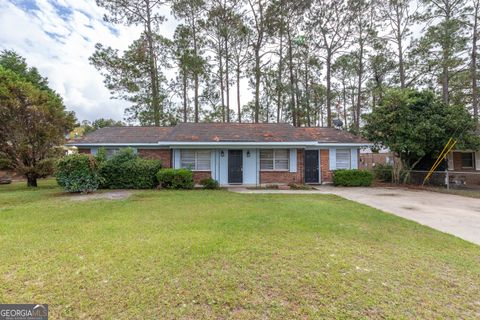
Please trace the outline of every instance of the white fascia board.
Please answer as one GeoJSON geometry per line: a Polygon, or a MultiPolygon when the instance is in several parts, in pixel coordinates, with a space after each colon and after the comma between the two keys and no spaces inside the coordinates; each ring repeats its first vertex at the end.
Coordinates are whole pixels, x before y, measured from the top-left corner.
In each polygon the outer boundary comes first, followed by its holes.
{"type": "Polygon", "coordinates": [[[161,146],[157,143],[67,143],[66,146],[87,147],[119,147],[123,146],[130,147],[156,147],[161,146]]]}
{"type": "Polygon", "coordinates": [[[360,147],[358,148],[365,147],[371,147],[375,144],[369,143],[320,143],[320,142],[316,145],[323,147],[360,147]]]}
{"type": "Polygon", "coordinates": [[[365,143],[324,143],[313,141],[285,142],[189,142],[167,141],[166,142],[150,143],[67,143],[66,146],[87,147],[123,147],[121,146],[130,147],[167,147],[177,148],[180,147],[187,148],[210,147],[208,148],[217,147],[221,148],[230,147],[234,147],[238,148],[245,147],[251,147],[284,148],[288,147],[292,148],[311,147],[366,147],[373,146],[373,144],[365,143]]]}
{"type": "Polygon", "coordinates": [[[314,146],[318,145],[317,142],[310,141],[296,142],[180,142],[177,141],[173,142],[159,142],[159,145],[164,145],[177,148],[180,147],[188,148],[205,147],[220,147],[218,148],[233,147],[237,148],[244,147],[284,147],[282,148],[288,147],[297,148],[299,147],[314,146]]]}

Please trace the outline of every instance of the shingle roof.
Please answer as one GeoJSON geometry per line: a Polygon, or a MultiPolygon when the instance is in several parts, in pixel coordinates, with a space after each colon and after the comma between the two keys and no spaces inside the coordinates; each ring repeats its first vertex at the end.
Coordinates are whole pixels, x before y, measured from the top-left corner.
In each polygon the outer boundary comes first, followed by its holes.
{"type": "Polygon", "coordinates": [[[107,127],[88,134],[81,138],[71,141],[70,144],[100,144],[104,143],[129,144],[134,143],[138,144],[145,143],[170,142],[271,142],[305,142],[310,141],[324,143],[363,143],[368,144],[368,141],[360,137],[339,129],[318,127],[294,127],[289,124],[279,124],[225,123],[181,123],[174,127],[143,127],[139,126],[121,127],[107,127]]]}
{"type": "Polygon", "coordinates": [[[168,137],[170,141],[183,142],[279,142],[306,141],[297,136],[297,132],[294,127],[288,124],[267,124],[263,123],[259,124],[247,123],[181,123],[174,127],[168,137]]]}
{"type": "Polygon", "coordinates": [[[325,143],[356,143],[369,144],[369,141],[359,136],[353,134],[346,131],[333,128],[321,127],[305,127],[296,129],[300,131],[303,131],[305,136],[311,139],[306,139],[325,143]]]}
{"type": "Polygon", "coordinates": [[[71,144],[80,143],[127,143],[156,143],[163,140],[174,127],[168,127],[126,126],[124,127],[107,127],[101,128],[80,138],[70,141],[71,144]]]}

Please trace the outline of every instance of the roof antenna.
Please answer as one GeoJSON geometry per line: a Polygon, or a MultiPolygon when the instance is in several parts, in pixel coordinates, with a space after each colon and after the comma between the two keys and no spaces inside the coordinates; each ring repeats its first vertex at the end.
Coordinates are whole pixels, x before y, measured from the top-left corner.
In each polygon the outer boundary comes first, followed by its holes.
{"type": "Polygon", "coordinates": [[[338,119],[333,119],[333,123],[335,127],[335,128],[340,129],[343,125],[343,121],[341,119],[337,118],[338,119]]]}
{"type": "MultiPolygon", "coordinates": [[[[335,119],[333,119],[333,123],[335,127],[335,128],[339,129],[343,126],[343,122],[339,117],[335,119]]],[[[336,106],[337,116],[340,115],[340,103],[338,100],[336,106]]]]}

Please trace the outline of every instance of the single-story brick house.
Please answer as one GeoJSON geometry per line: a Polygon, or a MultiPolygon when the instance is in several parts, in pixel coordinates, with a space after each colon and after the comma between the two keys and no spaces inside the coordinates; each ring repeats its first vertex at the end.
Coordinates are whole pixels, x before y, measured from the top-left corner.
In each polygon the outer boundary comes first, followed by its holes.
{"type": "Polygon", "coordinates": [[[455,185],[469,187],[480,187],[480,151],[468,150],[456,150],[451,152],[447,155],[447,159],[449,175],[449,181],[450,185],[455,185]]]}
{"type": "Polygon", "coordinates": [[[359,165],[359,150],[363,147],[368,147],[372,144],[362,138],[338,129],[313,127],[305,128],[292,126],[288,124],[188,123],[182,123],[172,127],[142,127],[138,126],[102,128],[81,138],[70,141],[67,145],[77,147],[79,152],[95,154],[99,148],[105,148],[108,156],[125,147],[132,147],[141,157],[160,159],[164,167],[181,168],[188,168],[194,171],[195,181],[211,176],[222,185],[240,184],[247,185],[301,183],[321,183],[330,182],[332,178],[332,171],[336,169],[357,169],[359,165]]]}

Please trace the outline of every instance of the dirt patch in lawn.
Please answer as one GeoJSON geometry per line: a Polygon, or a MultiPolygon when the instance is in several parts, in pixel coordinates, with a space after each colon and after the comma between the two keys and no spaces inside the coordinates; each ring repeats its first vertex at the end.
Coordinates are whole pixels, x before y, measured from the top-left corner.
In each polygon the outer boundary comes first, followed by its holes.
{"type": "Polygon", "coordinates": [[[133,193],[132,191],[128,190],[120,190],[116,191],[112,191],[96,193],[82,194],[78,194],[68,195],[68,198],[73,201],[84,201],[101,199],[112,200],[120,200],[129,198],[133,193]]]}

